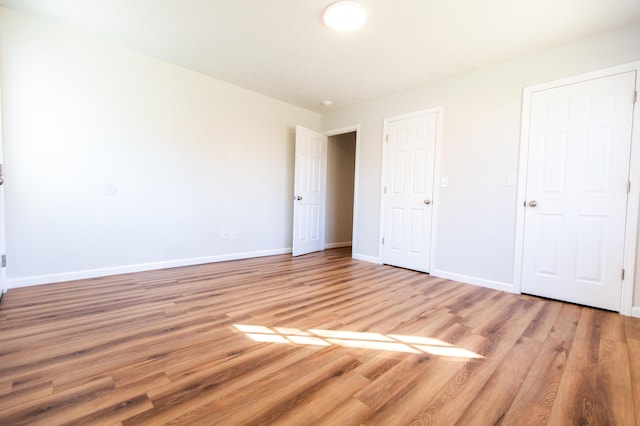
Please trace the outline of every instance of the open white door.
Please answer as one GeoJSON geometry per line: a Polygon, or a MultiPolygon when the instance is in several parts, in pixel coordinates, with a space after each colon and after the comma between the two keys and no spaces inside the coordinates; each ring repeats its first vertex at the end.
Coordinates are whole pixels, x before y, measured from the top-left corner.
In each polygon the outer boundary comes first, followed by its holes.
{"type": "Polygon", "coordinates": [[[633,94],[635,90],[636,71],[632,71],[542,90],[532,93],[530,103],[525,205],[523,257],[522,264],[522,292],[618,311],[621,307],[621,289],[623,278],[623,267],[633,112],[633,94]]]}
{"type": "Polygon", "coordinates": [[[436,145],[439,121],[439,108],[387,119],[385,121],[385,153],[383,199],[383,234],[382,263],[429,273],[431,253],[431,231],[433,215],[433,204],[436,145]]]}
{"type": "Polygon", "coordinates": [[[293,231],[292,254],[296,256],[324,249],[324,229],[325,215],[327,144],[327,136],[296,125],[294,194],[293,209],[293,231]]]}

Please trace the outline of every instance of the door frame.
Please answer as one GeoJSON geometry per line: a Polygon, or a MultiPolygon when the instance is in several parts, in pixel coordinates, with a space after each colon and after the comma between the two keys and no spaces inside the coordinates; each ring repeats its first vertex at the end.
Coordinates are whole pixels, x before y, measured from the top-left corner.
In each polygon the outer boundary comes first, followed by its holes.
{"type": "Polygon", "coordinates": [[[360,159],[360,142],[361,124],[356,124],[352,125],[325,131],[324,134],[328,137],[355,132],[355,150],[354,187],[353,209],[352,228],[352,258],[356,252],[357,253],[356,249],[357,239],[358,220],[359,216],[358,211],[358,197],[359,181],[360,159]]]}
{"type": "MultiPolygon", "coordinates": [[[[6,256],[6,233],[5,220],[6,215],[5,202],[5,187],[4,183],[0,183],[0,256],[6,256]]],[[[3,179],[4,171],[5,168],[4,161],[3,128],[2,123],[3,119],[1,103],[2,105],[2,77],[0,74],[0,179],[3,179]]],[[[5,266],[0,265],[0,302],[2,299],[3,295],[8,289],[6,273],[6,257],[5,258],[5,266]]]]}
{"type": "Polygon", "coordinates": [[[391,122],[434,113],[436,114],[436,131],[433,185],[432,210],[432,217],[430,227],[430,238],[429,240],[430,248],[429,271],[434,271],[435,265],[436,226],[438,214],[440,195],[439,191],[441,150],[442,130],[442,122],[443,106],[437,106],[426,109],[384,118],[382,138],[382,151],[380,185],[380,216],[378,242],[378,263],[383,264],[383,258],[384,252],[383,241],[385,222],[385,199],[384,188],[386,183],[387,167],[387,148],[386,137],[388,134],[388,129],[391,122]]]}
{"type": "MultiPolygon", "coordinates": [[[[531,105],[532,95],[537,92],[610,76],[631,71],[636,71],[636,92],[638,88],[638,80],[640,76],[640,61],[630,63],[573,76],[544,83],[525,87],[523,93],[518,180],[516,203],[516,230],[514,252],[514,265],[513,280],[516,291],[521,294],[524,247],[526,186],[526,180],[528,169],[528,157],[531,105]]],[[[637,237],[639,212],[640,194],[640,111],[637,100],[633,110],[629,178],[631,185],[627,200],[625,227],[623,267],[625,272],[621,290],[620,313],[628,316],[632,315],[633,293],[636,276],[637,237]]],[[[630,102],[634,94],[630,93],[630,102]]]]}

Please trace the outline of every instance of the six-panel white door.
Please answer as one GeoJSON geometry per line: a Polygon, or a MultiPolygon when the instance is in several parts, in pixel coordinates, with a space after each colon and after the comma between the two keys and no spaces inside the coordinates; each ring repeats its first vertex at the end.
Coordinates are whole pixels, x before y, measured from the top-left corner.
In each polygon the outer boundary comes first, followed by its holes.
{"type": "Polygon", "coordinates": [[[522,272],[522,292],[613,310],[620,310],[625,223],[627,203],[633,107],[632,97],[635,87],[635,71],[620,74],[535,92],[531,95],[528,164],[526,182],[525,223],[522,272]]]}
{"type": "Polygon", "coordinates": [[[296,256],[324,249],[324,232],[325,200],[327,141],[327,136],[300,126],[296,126],[293,216],[293,231],[292,254],[296,256]]]}
{"type": "Polygon", "coordinates": [[[438,113],[434,111],[414,116],[389,121],[387,125],[386,159],[384,189],[384,202],[383,263],[424,272],[430,272],[431,231],[435,158],[435,149],[438,119],[438,113]]]}

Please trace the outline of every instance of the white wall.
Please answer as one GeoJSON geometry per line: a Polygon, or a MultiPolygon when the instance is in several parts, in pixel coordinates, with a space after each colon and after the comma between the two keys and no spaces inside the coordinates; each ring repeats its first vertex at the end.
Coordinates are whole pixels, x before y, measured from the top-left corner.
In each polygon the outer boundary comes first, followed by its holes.
{"type": "Polygon", "coordinates": [[[72,31],[2,8],[2,79],[6,185],[7,248],[9,286],[14,286],[132,270],[287,251],[291,245],[294,125],[320,130],[320,115],[72,31]],[[222,231],[227,230],[227,240],[221,239],[222,231]]]}
{"type": "Polygon", "coordinates": [[[356,132],[351,132],[328,137],[327,148],[327,169],[325,237],[325,244],[331,247],[338,245],[351,244],[353,227],[354,185],[356,138],[356,132]]]}
{"type": "MultiPolygon", "coordinates": [[[[438,216],[436,226],[435,261],[431,271],[437,275],[508,290],[513,288],[513,257],[514,251],[516,186],[507,186],[507,175],[517,173],[523,87],[615,65],[640,60],[640,24],[631,27],[574,42],[496,65],[356,106],[325,113],[322,120],[323,130],[359,123],[361,127],[359,193],[358,206],[363,213],[358,219],[357,239],[354,243],[356,254],[365,257],[378,257],[382,139],[383,118],[437,106],[443,106],[443,125],[440,176],[449,178],[449,188],[440,188],[439,199],[435,200],[438,216]]],[[[640,306],[640,285],[636,285],[635,306],[640,306]]]]}

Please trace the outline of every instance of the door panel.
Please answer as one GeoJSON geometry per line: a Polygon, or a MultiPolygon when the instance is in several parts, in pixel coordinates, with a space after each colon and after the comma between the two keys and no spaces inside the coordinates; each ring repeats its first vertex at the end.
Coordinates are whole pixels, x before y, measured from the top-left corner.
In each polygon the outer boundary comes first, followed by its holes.
{"type": "Polygon", "coordinates": [[[607,218],[603,216],[598,217],[580,216],[578,228],[578,247],[576,263],[576,279],[581,281],[604,284],[602,275],[604,259],[604,253],[601,251],[606,244],[605,235],[606,222],[607,218]]]}
{"type": "Polygon", "coordinates": [[[384,210],[384,224],[383,263],[426,272],[429,272],[433,189],[435,161],[435,145],[437,132],[438,112],[430,112],[419,115],[390,121],[387,126],[388,136],[386,151],[384,210]]]}
{"type": "Polygon", "coordinates": [[[613,310],[620,310],[623,258],[633,107],[631,96],[635,88],[635,75],[634,71],[532,93],[527,176],[522,292],[613,310]]]}
{"type": "Polygon", "coordinates": [[[327,137],[321,134],[297,125],[296,132],[295,153],[293,231],[292,252],[294,256],[322,250],[324,245],[325,184],[326,170],[327,137]]]}
{"type": "Polygon", "coordinates": [[[562,232],[563,224],[563,219],[562,215],[552,214],[540,214],[538,219],[539,225],[538,229],[539,233],[538,240],[539,240],[537,270],[538,274],[557,278],[560,274],[558,260],[560,255],[561,245],[560,236],[564,233],[562,232]]]}

